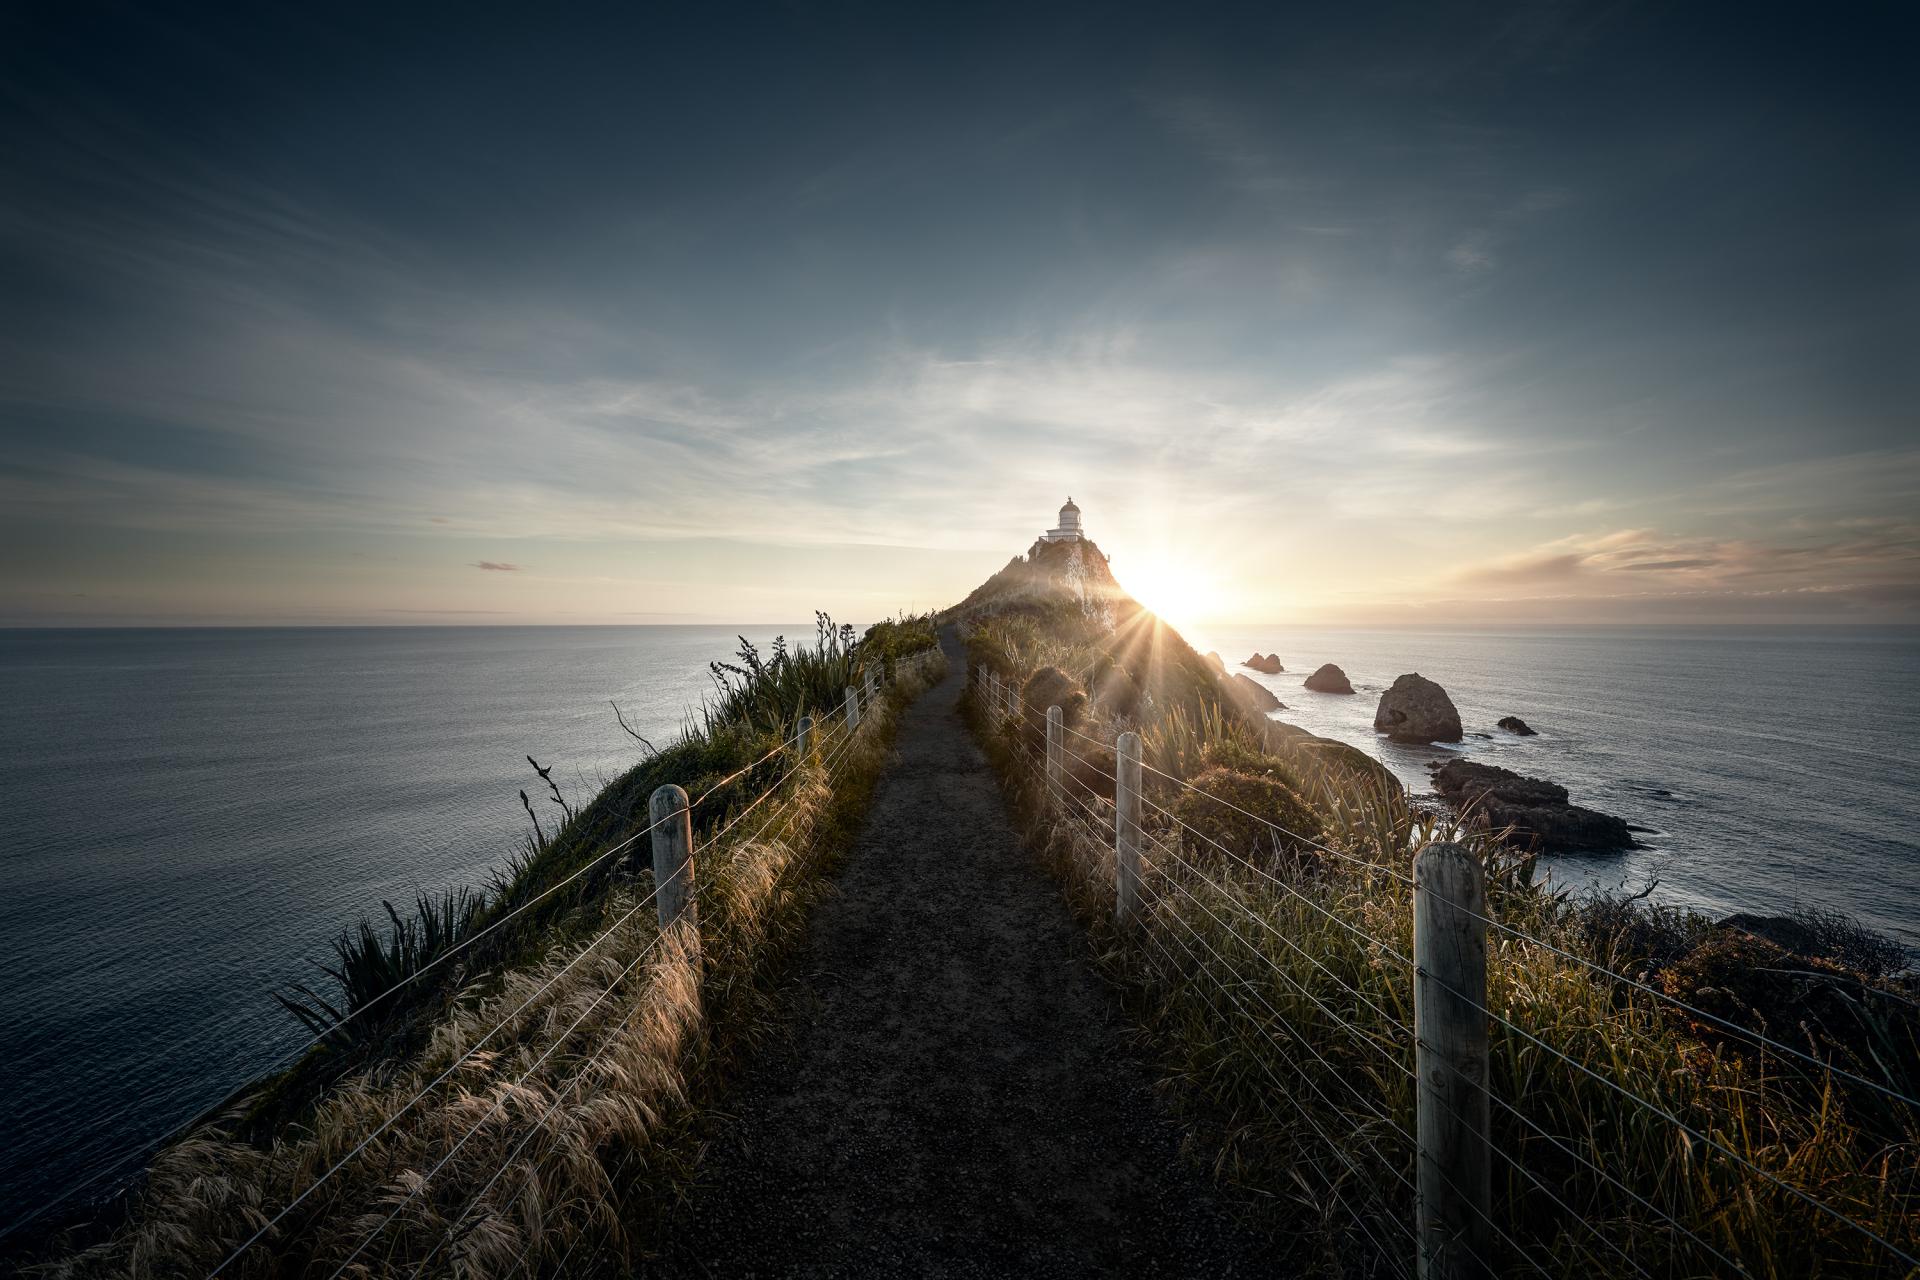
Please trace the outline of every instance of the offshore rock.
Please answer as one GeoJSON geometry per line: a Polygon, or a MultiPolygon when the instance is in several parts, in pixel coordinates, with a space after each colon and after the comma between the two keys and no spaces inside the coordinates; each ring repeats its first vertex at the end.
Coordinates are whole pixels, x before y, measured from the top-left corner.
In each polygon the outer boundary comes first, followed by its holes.
{"type": "Polygon", "coordinates": [[[1537,736],[1537,731],[1533,730],[1524,720],[1517,716],[1509,715],[1497,720],[1497,727],[1519,736],[1537,736]]]}
{"type": "Polygon", "coordinates": [[[1278,655],[1271,653],[1264,656],[1256,652],[1241,665],[1265,674],[1280,674],[1284,669],[1278,655]]]}
{"type": "Polygon", "coordinates": [[[1327,663],[1322,665],[1305,679],[1304,686],[1308,689],[1319,692],[1341,694],[1351,694],[1355,692],[1347,676],[1338,665],[1327,663]]]}
{"type": "Polygon", "coordinates": [[[1569,803],[1566,788],[1546,780],[1526,777],[1500,767],[1462,760],[1451,760],[1435,769],[1433,780],[1436,791],[1462,811],[1469,808],[1493,829],[1510,828],[1508,842],[1521,847],[1548,850],[1606,850],[1634,847],[1628,824],[1623,819],[1569,803]]]}
{"type": "Polygon", "coordinates": [[[1409,743],[1458,742],[1462,737],[1462,727],[1458,712],[1445,690],[1438,684],[1415,673],[1401,675],[1382,696],[1376,710],[1373,726],[1376,731],[1386,733],[1395,741],[1409,743]]]}

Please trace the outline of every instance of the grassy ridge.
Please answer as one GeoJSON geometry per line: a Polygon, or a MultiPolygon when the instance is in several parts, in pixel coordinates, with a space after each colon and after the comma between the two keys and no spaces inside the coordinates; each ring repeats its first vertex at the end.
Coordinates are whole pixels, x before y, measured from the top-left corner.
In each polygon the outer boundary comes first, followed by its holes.
{"type": "Polygon", "coordinates": [[[327,1035],[295,1069],[261,1086],[159,1153],[123,1227],[107,1241],[50,1263],[48,1275],[202,1275],[318,1183],[223,1275],[326,1275],[351,1257],[359,1274],[431,1274],[505,1275],[527,1254],[535,1269],[571,1250],[569,1274],[632,1257],[665,1194],[684,1173],[695,1107],[768,1023],[776,974],[834,857],[847,846],[888,749],[896,710],[939,677],[943,664],[926,618],[880,623],[858,643],[823,619],[816,645],[761,657],[744,644],[740,662],[715,669],[719,692],[675,745],[653,753],[529,847],[491,889],[426,902],[416,918],[395,911],[386,931],[367,925],[342,938],[335,993],[305,996],[304,1019],[327,1035]],[[601,858],[644,826],[648,795],[671,781],[694,799],[697,898],[704,954],[698,967],[655,927],[649,840],[601,858]],[[847,689],[878,664],[896,677],[853,734],[835,719],[847,689]],[[419,980],[342,1026],[336,1015],[412,973],[419,980]],[[799,714],[815,714],[821,727],[804,759],[787,742],[799,714]],[[424,967],[469,938],[452,963],[424,967]]]}
{"type": "Polygon", "coordinates": [[[1413,1085],[1410,859],[1434,838],[1464,842],[1487,867],[1492,919],[1568,954],[1493,932],[1489,992],[1494,1021],[1491,1090],[1499,1274],[1700,1276],[1904,1275],[1905,1265],[1832,1215],[1850,1217],[1910,1253],[1920,1253],[1920,1116],[1878,1092],[1752,1042],[1582,964],[1584,958],[1903,1093],[1920,1078],[1920,1031],[1910,982],[1833,958],[1875,953],[1842,927],[1828,957],[1800,955],[1682,914],[1615,900],[1576,902],[1534,884],[1534,863],[1486,832],[1415,813],[1398,787],[1307,734],[1269,729],[1233,701],[1215,672],[1177,658],[1186,646],[1136,605],[1109,599],[1104,622],[1069,589],[1046,590],[1029,574],[1011,597],[979,592],[966,612],[970,659],[1023,690],[1023,709],[1011,718],[974,703],[976,722],[1009,788],[1026,838],[1053,869],[1163,1056],[1172,1093],[1209,1132],[1217,1172],[1275,1202],[1274,1221],[1326,1275],[1396,1274],[1412,1259],[1413,1085]],[[1112,928],[1111,741],[1123,728],[1141,731],[1147,763],[1341,851],[1330,857],[1147,770],[1146,927],[1124,937],[1112,928]],[[1046,705],[1074,708],[1068,775],[1069,804],[1052,803],[1030,760],[1046,705]],[[1131,700],[1104,693],[1101,669],[1144,651],[1160,661],[1127,666],[1131,700]],[[1745,1170],[1713,1147],[1719,1143],[1764,1172],[1745,1170]]]}

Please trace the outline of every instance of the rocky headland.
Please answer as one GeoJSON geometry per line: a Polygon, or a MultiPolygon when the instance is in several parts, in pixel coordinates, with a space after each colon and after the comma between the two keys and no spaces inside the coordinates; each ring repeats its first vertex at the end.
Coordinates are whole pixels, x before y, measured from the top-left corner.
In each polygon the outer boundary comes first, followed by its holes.
{"type": "Polygon", "coordinates": [[[1260,714],[1285,709],[1284,703],[1263,685],[1242,673],[1234,673],[1228,685],[1235,698],[1248,708],[1260,714]]]}
{"type": "Polygon", "coordinates": [[[1509,829],[1509,843],[1548,851],[1624,849],[1634,845],[1628,824],[1623,819],[1570,803],[1567,789],[1550,781],[1528,777],[1500,767],[1463,760],[1451,760],[1435,767],[1433,780],[1436,791],[1459,811],[1475,813],[1492,829],[1509,829]]]}

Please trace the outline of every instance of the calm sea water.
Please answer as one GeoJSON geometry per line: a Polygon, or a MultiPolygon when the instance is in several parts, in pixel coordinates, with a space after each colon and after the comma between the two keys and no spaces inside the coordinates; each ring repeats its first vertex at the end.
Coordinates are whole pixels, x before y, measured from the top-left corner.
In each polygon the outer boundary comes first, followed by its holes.
{"type": "MultiPolygon", "coordinates": [[[[513,851],[526,829],[517,790],[534,782],[525,755],[553,765],[570,796],[584,797],[638,756],[606,704],[616,699],[640,733],[669,739],[707,687],[704,664],[733,650],[734,627],[0,632],[0,779],[9,813],[0,842],[0,1044],[0,1225],[199,1111],[304,1041],[269,993],[312,978],[334,935],[384,898],[481,881],[513,851]]],[[[1261,627],[1195,633],[1234,664],[1255,648],[1280,652],[1288,673],[1264,679],[1291,709],[1284,718],[1374,752],[1410,785],[1426,788],[1426,761],[1457,751],[1565,783],[1576,799],[1653,829],[1644,851],[1556,860],[1563,880],[1637,884],[1657,874],[1663,896],[1714,910],[1774,910],[1798,900],[1841,908],[1920,946],[1920,784],[1920,632],[1849,630],[1335,631],[1261,627]],[[1413,669],[1447,686],[1475,737],[1458,748],[1403,748],[1376,739],[1369,726],[1378,691],[1413,669]],[[1361,692],[1352,698],[1310,694],[1298,682],[1320,661],[1340,662],[1361,692]],[[1524,716],[1542,736],[1515,740],[1492,728],[1508,712],[1524,716]]],[[[807,625],[749,628],[751,639],[811,634],[807,625]]]]}
{"type": "Polygon", "coordinates": [[[1201,650],[1216,649],[1233,669],[1255,650],[1278,653],[1287,671],[1258,678],[1289,707],[1275,717],[1367,750],[1418,792],[1431,793],[1429,762],[1463,756],[1562,783],[1574,802],[1622,816],[1649,832],[1635,837],[1647,847],[1618,853],[1557,855],[1546,864],[1556,883],[1639,888],[1656,878],[1655,897],[1718,914],[1741,909],[1771,914],[1797,903],[1840,909],[1920,949],[1920,630],[1870,628],[1622,628],[1422,631],[1236,627],[1201,630],[1189,637],[1201,650]],[[1455,746],[1412,747],[1390,743],[1370,728],[1380,693],[1405,672],[1418,672],[1444,686],[1460,711],[1467,738],[1455,746]],[[1314,693],[1300,683],[1323,661],[1341,665],[1357,691],[1353,696],[1314,693]],[[1520,715],[1540,736],[1519,738],[1494,727],[1507,714],[1520,715]]]}
{"type": "MultiPolygon", "coordinates": [[[[415,890],[484,883],[529,831],[517,792],[526,786],[545,822],[550,811],[525,756],[550,766],[570,799],[586,798],[642,754],[614,721],[613,699],[637,732],[664,744],[711,686],[705,665],[736,648],[735,627],[539,628],[0,631],[0,788],[8,811],[0,839],[0,1045],[0,1227],[196,1113],[303,1043],[306,1036],[269,994],[315,977],[336,933],[387,898],[404,903],[415,890]]],[[[812,636],[810,623],[746,629],[750,639],[812,636]]]]}

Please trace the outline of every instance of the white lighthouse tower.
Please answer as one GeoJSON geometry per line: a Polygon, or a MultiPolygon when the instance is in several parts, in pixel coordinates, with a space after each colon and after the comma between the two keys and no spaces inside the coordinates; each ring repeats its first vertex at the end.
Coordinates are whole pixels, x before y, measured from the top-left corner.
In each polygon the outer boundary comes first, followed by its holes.
{"type": "Polygon", "coordinates": [[[1077,542],[1083,539],[1083,533],[1080,510],[1070,497],[1060,510],[1057,526],[1044,532],[1041,539],[1045,542],[1077,542]]]}

